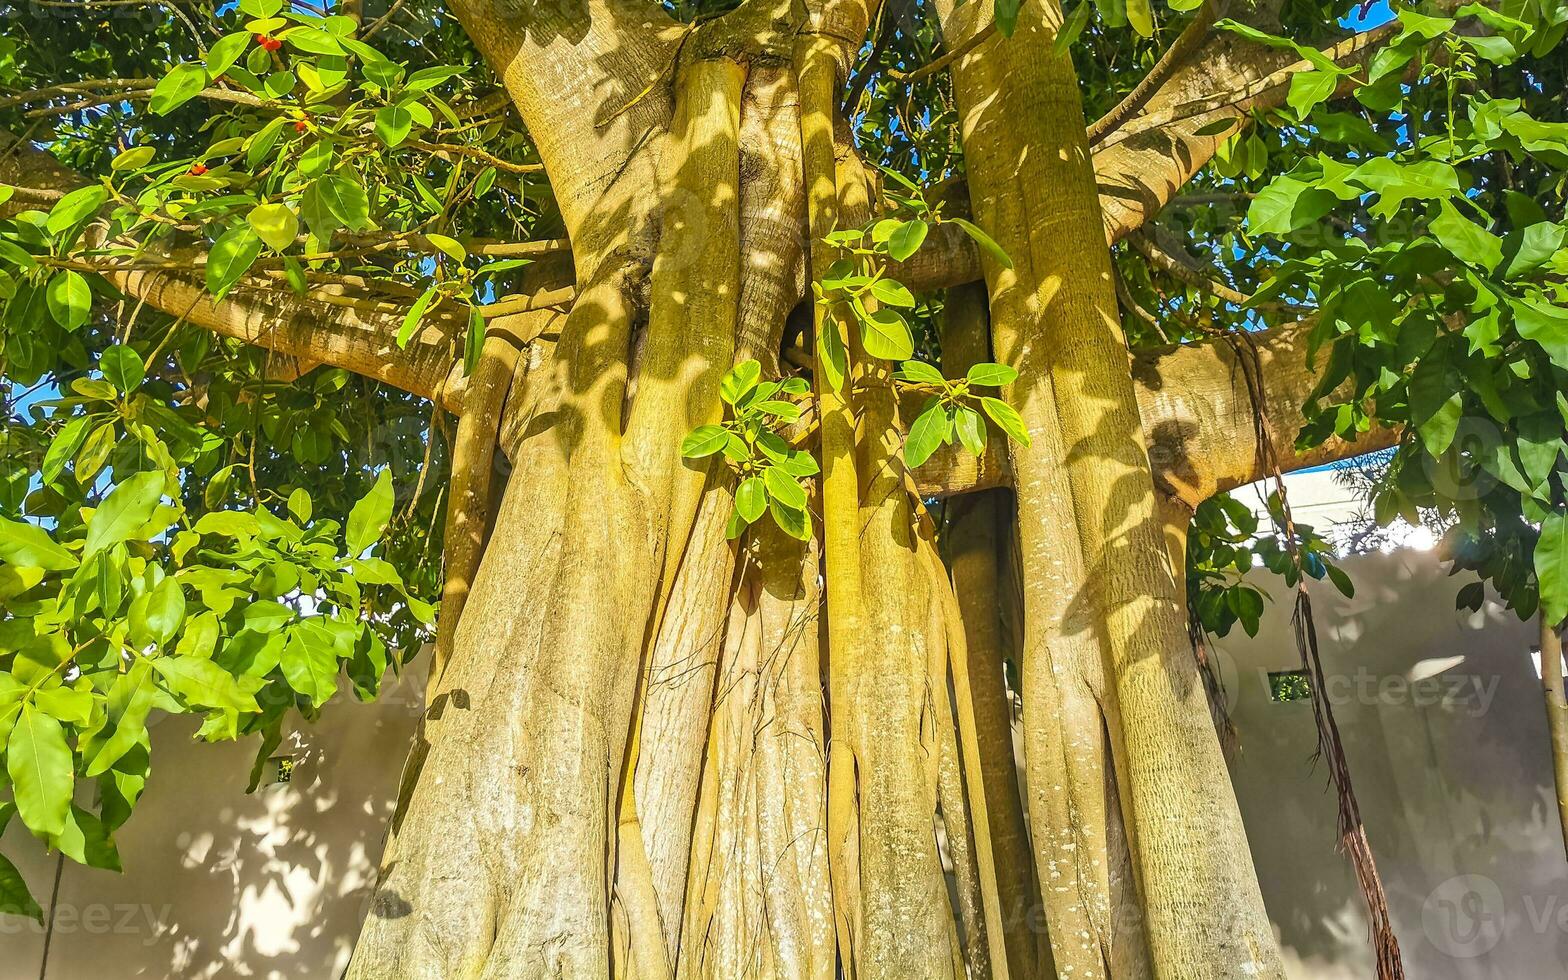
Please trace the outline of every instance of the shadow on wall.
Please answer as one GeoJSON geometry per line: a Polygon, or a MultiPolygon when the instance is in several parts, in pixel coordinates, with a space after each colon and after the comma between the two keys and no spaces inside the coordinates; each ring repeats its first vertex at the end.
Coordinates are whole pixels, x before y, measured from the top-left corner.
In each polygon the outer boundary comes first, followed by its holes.
{"type": "MultiPolygon", "coordinates": [[[[192,741],[196,726],[190,719],[166,718],[152,730],[154,774],[131,822],[117,834],[124,876],[64,863],[46,980],[250,977],[320,979],[342,974],[369,897],[395,787],[419,713],[425,669],[418,660],[372,705],[339,696],[315,726],[301,723],[273,754],[293,760],[287,783],[269,771],[257,793],[244,793],[258,739],[212,745],[192,741]]],[[[0,980],[38,980],[45,939],[43,927],[10,916],[0,920],[0,980]]],[[[3,850],[17,860],[36,897],[46,906],[57,863],[13,821],[3,850]]]]}
{"type": "MultiPolygon", "coordinates": [[[[1541,688],[1532,654],[1536,629],[1490,602],[1477,614],[1454,610],[1454,595],[1471,577],[1447,577],[1431,553],[1403,551],[1348,560],[1357,596],[1345,600],[1327,587],[1313,588],[1328,697],[1339,724],[1372,849],[1381,873],[1408,975],[1423,980],[1516,980],[1568,976],[1568,869],[1558,822],[1541,688]]],[[[1316,738],[1310,701],[1275,701],[1270,674],[1300,668],[1289,622],[1289,593],[1277,579],[1259,581],[1275,598],[1258,639],[1236,634],[1219,643],[1221,668],[1241,744],[1232,772],[1268,908],[1282,938],[1292,980],[1359,980],[1374,974],[1364,907],[1347,861],[1337,848],[1337,804],[1324,764],[1313,762],[1316,738]]]]}

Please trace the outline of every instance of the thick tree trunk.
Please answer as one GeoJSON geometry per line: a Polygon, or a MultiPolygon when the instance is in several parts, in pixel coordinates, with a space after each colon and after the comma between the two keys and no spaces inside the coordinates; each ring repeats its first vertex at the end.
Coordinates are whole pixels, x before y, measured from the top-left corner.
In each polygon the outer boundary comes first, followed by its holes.
{"type": "MultiPolygon", "coordinates": [[[[1102,214],[1071,62],[1052,51],[1059,6],[1026,7],[1014,37],[981,45],[954,68],[974,213],[1013,257],[1014,270],[988,269],[997,354],[1022,371],[1012,395],[1031,424],[1033,447],[1012,451],[1024,558],[1026,620],[1061,622],[1059,638],[1025,647],[1025,706],[1056,703],[1059,712],[1027,725],[1031,796],[1037,797],[1037,864],[1047,891],[1047,911],[1084,926],[1065,936],[1050,922],[1058,969],[1073,964],[1073,976],[1130,975],[1112,944],[1121,916],[1107,915],[1108,835],[1087,841],[1050,834],[1061,785],[1071,800],[1090,799],[1097,810],[1069,815],[1065,828],[1080,838],[1086,829],[1112,826],[1117,803],[1102,798],[1094,766],[1113,757],[1142,902],[1153,972],[1162,977],[1282,976],[1282,967],[1260,896],[1243,828],[1187,641],[1179,584],[1170,572],[1132,376],[1121,366],[1127,350],[1119,326],[1109,258],[1097,221],[1102,214]],[[1065,865],[1073,870],[1053,908],[1049,877],[1065,865]]],[[[982,27],[983,5],[944,10],[944,31],[955,46],[982,27]]]]}
{"type": "MultiPolygon", "coordinates": [[[[865,358],[848,330],[853,384],[835,392],[818,376],[821,544],[801,545],[760,524],[741,546],[724,538],[728,476],[680,461],[682,435],[720,416],[717,379],[736,358],[756,358],[774,375],[788,312],[831,259],[821,236],[871,217],[868,182],[833,123],[847,39],[864,33],[865,7],[839,2],[801,26],[789,5],[750,4],[674,43],[664,35],[601,54],[670,84],[613,96],[578,158],[559,142],[540,147],[553,170],[578,163],[559,189],[581,280],[558,341],[538,338],[517,370],[501,425],[501,446],[516,468],[466,602],[454,591],[432,703],[350,977],[881,978],[1277,975],[1231,795],[1184,644],[1178,589],[1163,560],[1137,400],[1104,279],[1105,241],[1069,65],[1039,53],[1051,30],[1030,12],[1011,46],[957,72],[978,215],[1015,257],[1019,271],[988,283],[996,354],[1024,371],[1014,395],[1036,441],[1014,457],[1024,610],[1021,667],[1027,796],[1016,781],[995,606],[948,590],[900,459],[903,424],[886,366],[865,358]],[[999,138],[985,86],[1024,128],[999,138]],[[938,820],[960,887],[950,903],[938,820]],[[1042,903],[1052,943],[1041,945],[1036,908],[1042,903]]],[[[595,46],[593,29],[564,23],[487,25],[477,37],[522,106],[569,129],[573,117],[541,93],[534,46],[556,29],[595,46]]],[[[954,580],[996,592],[995,516],[955,556],[954,580]]],[[[594,0],[603,22],[622,30],[629,6],[594,0]]],[[[845,330],[837,310],[817,307],[816,330],[845,330]]],[[[473,388],[476,404],[498,381],[487,374],[473,388]]]]}

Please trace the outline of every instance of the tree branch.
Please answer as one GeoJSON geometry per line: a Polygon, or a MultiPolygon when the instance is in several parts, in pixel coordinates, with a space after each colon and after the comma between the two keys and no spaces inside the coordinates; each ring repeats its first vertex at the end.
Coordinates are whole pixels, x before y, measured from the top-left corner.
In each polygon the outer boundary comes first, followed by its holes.
{"type": "MultiPolygon", "coordinates": [[[[1209,161],[1235,128],[1245,125],[1252,111],[1284,104],[1293,74],[1313,70],[1313,65],[1291,51],[1267,47],[1224,32],[1203,45],[1149,97],[1142,111],[1105,135],[1093,154],[1109,240],[1117,242],[1161,210],[1209,161]],[[1206,126],[1228,120],[1236,126],[1221,132],[1198,135],[1206,126]]],[[[1343,66],[1362,64],[1397,32],[1397,23],[1359,33],[1323,50],[1323,54],[1343,66]]]]}
{"type": "MultiPolygon", "coordinates": [[[[403,349],[394,342],[403,318],[402,309],[377,309],[384,304],[339,305],[293,294],[287,290],[242,282],[219,301],[207,291],[200,277],[189,271],[122,269],[103,268],[103,277],[128,297],[212,332],[308,361],[341,367],[429,398],[451,388],[448,398],[458,398],[452,379],[456,340],[466,326],[466,318],[438,309],[427,315],[426,324],[403,349]]],[[[26,187],[30,191],[57,194],[85,185],[84,179],[25,141],[0,130],[0,182],[26,187]]],[[[35,194],[20,195],[0,206],[0,219],[37,204],[35,194]]]]}
{"type": "Polygon", "coordinates": [[[1107,135],[1131,119],[1150,99],[1175,71],[1184,66],[1203,43],[1207,40],[1218,17],[1218,5],[1216,0],[1204,0],[1193,19],[1183,30],[1146,75],[1116,106],[1089,126],[1087,133],[1091,147],[1098,143],[1107,135]]]}
{"type": "MultiPolygon", "coordinates": [[[[1236,348],[1224,339],[1139,351],[1131,361],[1152,466],[1161,489],[1193,507],[1214,494],[1251,483],[1267,475],[1259,464],[1251,396],[1236,348]]],[[[1307,320],[1250,335],[1256,346],[1266,400],[1264,423],[1286,473],[1390,447],[1397,440],[1397,431],[1377,427],[1353,441],[1336,439],[1301,453],[1293,445],[1301,423],[1300,408],[1317,382],[1318,368],[1306,358],[1306,345],[1313,321],[1307,320]]],[[[1009,484],[1004,451],[995,440],[980,459],[956,447],[944,447],[913,474],[922,496],[941,498],[1009,484]]]]}

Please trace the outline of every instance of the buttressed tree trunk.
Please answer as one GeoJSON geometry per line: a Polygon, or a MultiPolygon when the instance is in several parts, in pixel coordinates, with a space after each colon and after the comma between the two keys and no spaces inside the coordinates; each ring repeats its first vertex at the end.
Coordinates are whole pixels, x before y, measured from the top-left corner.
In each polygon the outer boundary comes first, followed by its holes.
{"type": "MultiPolygon", "coordinates": [[[[1279,978],[1282,970],[1185,627],[1180,557],[1187,513],[1210,494],[1260,477],[1250,389],[1223,342],[1129,353],[1119,328],[1108,248],[1165,205],[1251,110],[1278,104],[1310,59],[1212,34],[1209,6],[1149,81],[1089,137],[1071,61],[1053,49],[1061,12],[1054,0],[1026,3],[1012,38],[991,29],[992,3],[938,0],[974,218],[1011,256],[1011,268],[985,262],[955,224],[943,223],[897,274],[912,287],[948,290],[942,345],[951,376],[977,361],[1002,360],[1020,372],[1008,395],[1033,439],[975,458],[943,450],[912,474],[902,460],[909,421],[884,363],[866,354],[842,307],[811,292],[838,254],[823,238],[874,218],[879,196],[838,112],[846,80],[882,11],[877,0],[745,0],[726,13],[681,25],[645,0],[502,3],[455,0],[451,7],[509,93],[541,156],[572,247],[570,283],[542,263],[529,293],[492,320],[473,376],[453,365],[455,322],[437,312],[401,347],[401,312],[241,283],[219,301],[179,269],[111,269],[104,274],[125,295],[227,337],[376,378],[460,412],[436,668],[373,899],[348,974],[352,978],[811,978],[1279,978]],[[719,381],[737,361],[757,360],[765,377],[820,366],[785,337],[842,338],[850,380],[839,389],[814,369],[815,405],[791,435],[820,461],[805,543],[762,520],[737,542],[725,536],[734,482],[724,467],[681,458],[683,436],[723,415],[719,381]],[[1010,485],[946,504],[941,565],[929,500],[1010,485]],[[486,475],[498,450],[513,468],[497,503],[486,475]]],[[[1269,406],[1262,427],[1279,446],[1315,377],[1300,324],[1253,336],[1269,406]]],[[[0,180],[22,188],[0,216],[83,183],[27,141],[0,132],[0,180]]],[[[1390,432],[1279,460],[1289,470],[1388,444],[1390,432]]],[[[1385,29],[1323,52],[1346,65],[1369,57],[1385,29]]]]}
{"type": "MultiPolygon", "coordinates": [[[[1180,585],[1168,566],[1134,382],[1121,360],[1125,352],[1096,182],[1075,75],[1067,57],[1052,50],[1061,7],[1050,3],[1027,6],[1013,37],[979,44],[953,69],[974,214],[1013,258],[1013,270],[988,266],[996,354],[1021,372],[1011,394],[1031,428],[1032,447],[1012,450],[1030,637],[1023,654],[1024,702],[1054,704],[1058,710],[1028,726],[1026,748],[1036,827],[1037,869],[1047,886],[1059,875],[1057,918],[1082,924],[1071,933],[1051,932],[1058,967],[1071,962],[1074,976],[1126,975],[1143,969],[1137,931],[1118,930],[1137,887],[1152,966],[1160,976],[1282,976],[1282,967],[1262,903],[1239,814],[1186,635],[1180,585]],[[1136,874],[1113,895],[1107,881],[1119,802],[1136,874]],[[1073,805],[1093,808],[1093,823],[1050,798],[1060,784],[1073,805]]],[[[984,28],[985,5],[943,8],[945,35],[955,48],[984,28]]]]}

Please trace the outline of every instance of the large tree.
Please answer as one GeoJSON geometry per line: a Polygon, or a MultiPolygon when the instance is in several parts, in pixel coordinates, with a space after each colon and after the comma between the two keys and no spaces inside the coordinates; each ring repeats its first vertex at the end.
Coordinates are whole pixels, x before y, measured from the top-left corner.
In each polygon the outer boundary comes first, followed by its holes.
{"type": "MultiPolygon", "coordinates": [[[[1563,38],[1568,8],[1534,0],[1374,11],[1337,4],[1017,0],[480,0],[145,6],[75,1],[6,9],[0,49],[0,277],[7,409],[0,507],[0,739],[6,758],[0,814],[82,863],[117,867],[113,839],[150,775],[149,713],[200,712],[206,739],[259,735],[261,763],[296,716],[313,717],[345,681],[361,698],[431,641],[429,696],[350,977],[1282,977],[1217,731],[1203,638],[1261,615],[1255,560],[1292,588],[1304,661],[1317,667],[1308,582],[1347,582],[1279,494],[1269,534],[1225,490],[1379,448],[1382,514],[1436,513],[1455,527],[1452,554],[1553,636],[1568,610],[1568,521],[1563,512],[1568,339],[1563,38]]],[[[1339,834],[1367,898],[1382,976],[1401,971],[1336,727],[1319,704],[1319,733],[1339,794],[1339,834]]],[[[0,912],[42,914],[11,864],[0,856],[0,912]]]]}

